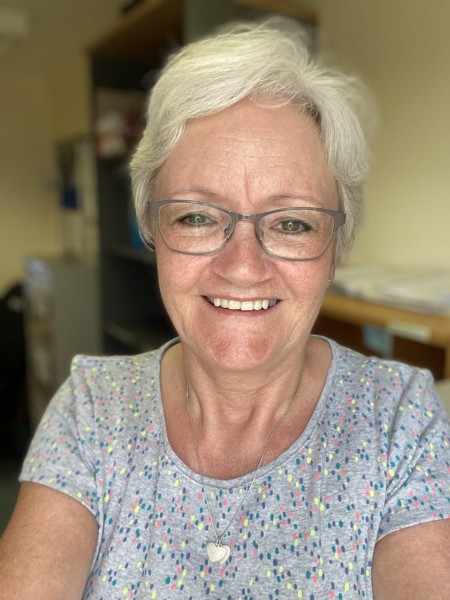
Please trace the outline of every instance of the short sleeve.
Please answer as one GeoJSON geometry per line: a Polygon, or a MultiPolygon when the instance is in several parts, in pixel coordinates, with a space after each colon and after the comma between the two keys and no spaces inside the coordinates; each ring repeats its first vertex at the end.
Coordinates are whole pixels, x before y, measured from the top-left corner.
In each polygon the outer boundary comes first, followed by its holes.
{"type": "Polygon", "coordinates": [[[27,481],[45,485],[67,494],[88,508],[99,522],[99,501],[95,473],[95,420],[90,388],[85,383],[81,357],[76,357],[72,364],[71,375],[52,399],[37,429],[24,462],[19,479],[23,482],[27,481]]]}
{"type": "Polygon", "coordinates": [[[412,370],[410,379],[405,382],[400,398],[392,412],[390,422],[383,425],[390,430],[388,436],[389,442],[386,460],[386,495],[378,539],[395,531],[412,525],[450,517],[450,427],[447,413],[435,390],[433,380],[429,372],[424,370],[412,370]]]}

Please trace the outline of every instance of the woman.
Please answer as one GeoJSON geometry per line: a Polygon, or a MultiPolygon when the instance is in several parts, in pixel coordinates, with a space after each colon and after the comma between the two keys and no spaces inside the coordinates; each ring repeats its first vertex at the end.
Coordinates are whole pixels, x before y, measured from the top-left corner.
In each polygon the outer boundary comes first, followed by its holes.
{"type": "Polygon", "coordinates": [[[367,166],[365,141],[351,104],[352,81],[312,63],[300,35],[280,32],[271,22],[259,26],[249,25],[193,44],[171,59],[153,90],[148,111],[148,125],[131,165],[134,191],[142,236],[155,249],[162,297],[179,337],[156,352],[134,357],[75,358],[71,376],[49,407],[24,465],[19,503],[2,543],[2,598],[88,599],[213,598],[328,598],[425,599],[450,597],[450,529],[448,520],[449,426],[428,373],[402,365],[361,356],[310,333],[336,265],[351,243],[360,208],[361,188],[367,166]]]}

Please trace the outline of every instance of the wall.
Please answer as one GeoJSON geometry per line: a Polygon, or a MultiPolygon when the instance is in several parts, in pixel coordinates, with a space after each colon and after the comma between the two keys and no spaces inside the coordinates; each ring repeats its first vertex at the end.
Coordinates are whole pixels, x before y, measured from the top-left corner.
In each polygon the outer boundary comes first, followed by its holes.
{"type": "Polygon", "coordinates": [[[59,247],[59,226],[55,200],[55,194],[50,182],[53,160],[50,136],[50,123],[48,89],[45,79],[41,76],[23,73],[14,73],[3,70],[0,74],[0,265],[0,293],[22,276],[24,258],[27,254],[36,253],[46,254],[56,252],[59,247]]]}
{"type": "Polygon", "coordinates": [[[373,149],[373,170],[366,187],[366,218],[351,256],[351,262],[368,262],[401,265],[426,265],[450,268],[450,3],[446,0],[434,0],[431,4],[419,0],[379,0],[372,2],[357,0],[321,0],[319,13],[320,27],[320,45],[324,55],[333,57],[335,63],[348,67],[362,76],[377,98],[380,123],[373,149]]]}
{"type": "MultiPolygon", "coordinates": [[[[450,73],[450,1],[438,0],[426,4],[421,0],[379,0],[372,2],[357,0],[318,0],[314,3],[318,16],[318,45],[320,53],[329,61],[361,76],[375,95],[379,122],[372,148],[373,156],[372,170],[365,189],[366,205],[365,220],[349,260],[355,263],[381,263],[391,265],[422,265],[450,268],[450,73]]],[[[214,5],[207,0],[188,0],[185,33],[190,40],[222,19],[257,14],[249,9],[233,7],[231,0],[217,0],[214,5]]],[[[292,0],[293,4],[305,5],[305,0],[292,0]]]]}
{"type": "MultiPolygon", "coordinates": [[[[450,63],[450,3],[446,0],[435,0],[427,5],[421,0],[379,0],[372,2],[357,0],[318,0],[319,42],[322,52],[338,64],[360,73],[377,97],[380,115],[380,128],[373,148],[374,160],[373,170],[366,187],[366,222],[361,230],[351,258],[351,262],[381,262],[389,264],[418,264],[450,267],[450,170],[448,166],[450,155],[450,63]]],[[[89,88],[86,62],[82,52],[61,70],[46,76],[1,72],[0,77],[0,260],[0,291],[21,276],[24,255],[31,253],[54,253],[61,247],[57,193],[48,183],[53,167],[53,143],[58,140],[89,131],[89,88]]],[[[192,0],[190,14],[192,30],[192,13],[202,0],[192,0]]]]}
{"type": "Polygon", "coordinates": [[[49,94],[50,111],[51,111],[50,133],[53,140],[63,140],[89,133],[91,126],[91,115],[90,104],[91,100],[90,89],[90,76],[88,58],[82,53],[74,58],[60,70],[54,70],[46,76],[49,94]]]}
{"type": "Polygon", "coordinates": [[[66,64],[64,70],[37,74],[24,71],[2,71],[0,78],[0,178],[0,295],[15,281],[22,279],[24,259],[27,255],[60,253],[64,245],[62,234],[54,155],[56,142],[88,133],[90,129],[90,104],[88,63],[83,54],[66,64]]]}

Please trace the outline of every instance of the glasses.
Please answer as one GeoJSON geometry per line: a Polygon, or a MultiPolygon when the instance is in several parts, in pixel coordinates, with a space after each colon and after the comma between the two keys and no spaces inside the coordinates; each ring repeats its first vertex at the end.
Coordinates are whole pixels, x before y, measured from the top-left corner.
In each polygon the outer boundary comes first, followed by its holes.
{"type": "Polygon", "coordinates": [[[255,233],[264,250],[272,257],[294,261],[303,261],[316,259],[322,256],[329,246],[338,228],[344,224],[346,217],[345,213],[328,209],[304,207],[282,208],[251,215],[234,212],[208,203],[173,199],[149,202],[148,208],[167,247],[176,252],[192,255],[211,255],[220,252],[231,237],[238,221],[250,221],[254,223],[255,233]]]}

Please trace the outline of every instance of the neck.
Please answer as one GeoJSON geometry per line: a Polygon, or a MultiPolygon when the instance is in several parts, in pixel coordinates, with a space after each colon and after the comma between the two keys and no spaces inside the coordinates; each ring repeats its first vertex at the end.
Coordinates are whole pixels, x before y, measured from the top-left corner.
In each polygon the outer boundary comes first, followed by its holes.
{"type": "Polygon", "coordinates": [[[180,369],[184,371],[183,378],[190,391],[191,405],[195,410],[199,410],[205,418],[214,419],[214,414],[221,423],[225,421],[242,423],[248,420],[254,421],[256,416],[266,417],[270,423],[283,412],[297,388],[302,374],[306,370],[308,359],[307,345],[296,352],[270,365],[264,365],[257,369],[227,370],[216,364],[206,363],[188,348],[180,348],[180,369]]]}
{"type": "Polygon", "coordinates": [[[186,406],[186,388],[189,388],[189,405],[205,476],[221,479],[231,479],[255,470],[268,440],[277,422],[289,408],[289,412],[280,425],[263,458],[263,465],[281,454],[298,438],[311,416],[325,380],[329,361],[324,364],[323,359],[326,354],[323,342],[321,348],[311,351],[309,345],[293,359],[259,373],[245,371],[234,373],[209,368],[200,363],[179,345],[169,349],[164,357],[162,367],[162,387],[164,408],[169,439],[174,451],[192,470],[199,471],[189,416],[186,406]]]}

